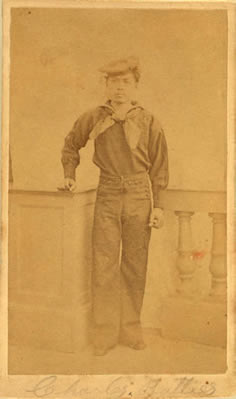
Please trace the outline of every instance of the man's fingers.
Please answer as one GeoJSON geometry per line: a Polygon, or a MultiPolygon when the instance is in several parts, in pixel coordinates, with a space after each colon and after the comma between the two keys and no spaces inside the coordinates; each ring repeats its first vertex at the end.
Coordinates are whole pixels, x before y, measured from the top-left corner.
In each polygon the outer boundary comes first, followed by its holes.
{"type": "Polygon", "coordinates": [[[76,185],[72,183],[69,183],[68,186],[68,188],[70,191],[74,191],[76,187],[76,185]]]}
{"type": "Polygon", "coordinates": [[[149,221],[149,224],[152,224],[154,220],[154,218],[151,214],[149,221]]]}
{"type": "Polygon", "coordinates": [[[154,228],[158,229],[162,227],[164,223],[163,220],[155,218],[151,221],[150,220],[149,226],[154,228]]]}
{"type": "Polygon", "coordinates": [[[149,222],[149,226],[154,228],[158,229],[162,227],[164,223],[163,211],[162,210],[158,208],[154,208],[150,216],[149,222]]]}
{"type": "Polygon", "coordinates": [[[159,224],[160,223],[156,220],[153,220],[149,222],[149,226],[151,227],[158,228],[159,224]]]}
{"type": "Polygon", "coordinates": [[[76,184],[74,180],[70,179],[65,179],[65,184],[64,182],[65,189],[69,190],[70,191],[74,191],[76,187],[76,184]]]}
{"type": "Polygon", "coordinates": [[[154,226],[155,220],[153,216],[154,215],[151,215],[149,221],[149,226],[152,227],[154,226]]]}

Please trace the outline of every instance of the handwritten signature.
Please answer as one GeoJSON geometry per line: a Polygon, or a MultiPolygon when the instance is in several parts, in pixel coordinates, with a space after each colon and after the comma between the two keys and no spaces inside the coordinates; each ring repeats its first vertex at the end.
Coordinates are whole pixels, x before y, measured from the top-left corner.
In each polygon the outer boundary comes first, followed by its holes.
{"type": "Polygon", "coordinates": [[[186,396],[190,395],[194,396],[211,397],[216,391],[216,385],[214,381],[207,381],[203,382],[198,380],[194,377],[181,377],[175,378],[170,385],[165,379],[160,377],[146,376],[144,383],[140,384],[136,388],[134,378],[127,376],[122,376],[114,378],[111,382],[102,389],[101,386],[94,386],[94,383],[89,387],[82,379],[78,378],[64,389],[60,390],[59,388],[60,382],[60,377],[56,376],[48,376],[36,382],[36,385],[25,391],[32,393],[35,397],[42,398],[51,396],[60,397],[64,396],[91,399],[102,397],[104,399],[125,399],[130,398],[151,399],[159,398],[164,395],[173,396],[186,396]]]}

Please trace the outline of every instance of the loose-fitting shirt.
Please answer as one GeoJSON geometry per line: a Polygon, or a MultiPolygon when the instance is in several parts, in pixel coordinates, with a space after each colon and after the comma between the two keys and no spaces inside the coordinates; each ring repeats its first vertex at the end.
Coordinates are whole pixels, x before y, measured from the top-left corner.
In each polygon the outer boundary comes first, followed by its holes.
{"type": "Polygon", "coordinates": [[[159,191],[167,187],[169,178],[167,145],[164,133],[160,124],[156,118],[141,106],[135,103],[127,113],[124,119],[119,119],[109,102],[83,114],[78,118],[69,134],[66,136],[61,158],[64,169],[64,177],[75,179],[75,171],[80,162],[80,157],[79,150],[86,145],[89,139],[94,140],[94,151],[93,162],[99,167],[101,171],[107,174],[117,176],[122,176],[136,174],[145,171],[149,173],[153,195],[154,207],[158,207],[159,203],[159,191]]]}

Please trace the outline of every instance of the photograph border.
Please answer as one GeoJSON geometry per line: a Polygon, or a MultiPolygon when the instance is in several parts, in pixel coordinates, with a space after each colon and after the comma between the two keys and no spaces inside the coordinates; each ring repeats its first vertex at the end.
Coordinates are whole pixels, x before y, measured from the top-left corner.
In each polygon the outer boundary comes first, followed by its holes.
{"type": "Polygon", "coordinates": [[[3,15],[2,86],[2,132],[1,143],[2,147],[1,156],[1,258],[0,283],[0,398],[33,398],[37,397],[52,398],[65,398],[75,397],[81,399],[99,398],[103,399],[128,398],[138,399],[147,398],[159,398],[176,397],[180,398],[205,397],[227,397],[236,395],[236,322],[235,318],[236,302],[236,261],[235,226],[236,222],[235,191],[235,123],[236,117],[235,113],[236,63],[236,5],[234,1],[198,1],[170,1],[121,1],[109,0],[105,1],[55,0],[4,0],[3,5],[3,15]],[[184,9],[203,10],[222,9],[227,10],[228,16],[228,66],[227,89],[227,272],[227,304],[228,308],[227,329],[227,373],[217,375],[201,375],[194,374],[178,375],[172,374],[150,375],[85,375],[81,376],[67,375],[8,375],[8,219],[9,131],[9,115],[10,107],[9,103],[10,61],[10,12],[12,8],[22,8],[20,7],[41,8],[123,8],[184,9]]]}

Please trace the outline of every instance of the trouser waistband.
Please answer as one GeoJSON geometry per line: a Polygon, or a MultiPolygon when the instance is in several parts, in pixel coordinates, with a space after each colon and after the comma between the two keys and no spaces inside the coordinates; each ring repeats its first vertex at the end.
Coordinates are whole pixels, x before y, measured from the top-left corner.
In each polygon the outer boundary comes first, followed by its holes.
{"type": "Polygon", "coordinates": [[[119,181],[134,180],[138,179],[147,178],[148,177],[148,173],[146,170],[145,172],[141,172],[134,174],[116,175],[111,175],[107,173],[103,172],[100,173],[100,179],[105,178],[103,179],[108,179],[112,181],[119,181]]]}

